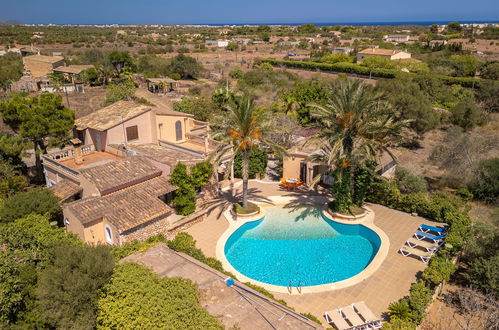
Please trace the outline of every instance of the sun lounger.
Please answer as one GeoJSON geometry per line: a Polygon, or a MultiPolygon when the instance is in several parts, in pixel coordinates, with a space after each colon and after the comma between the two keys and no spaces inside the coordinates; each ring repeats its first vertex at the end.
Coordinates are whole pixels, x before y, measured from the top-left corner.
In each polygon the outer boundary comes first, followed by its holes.
{"type": "Polygon", "coordinates": [[[355,311],[352,306],[348,306],[339,310],[343,312],[343,313],[346,318],[353,325],[351,326],[355,329],[359,329],[366,328],[368,327],[360,327],[366,324],[365,323],[361,318],[355,311]]]}
{"type": "Polygon", "coordinates": [[[324,316],[327,322],[331,325],[335,327],[336,329],[341,330],[350,329],[351,327],[343,317],[343,316],[339,309],[336,309],[331,311],[325,312],[324,316]]]}
{"type": "Polygon", "coordinates": [[[434,242],[438,242],[444,239],[446,235],[444,232],[443,234],[436,236],[438,235],[434,235],[420,231],[419,230],[415,232],[414,236],[419,240],[426,239],[431,240],[434,242]]]}
{"type": "Polygon", "coordinates": [[[437,251],[443,243],[443,240],[436,242],[431,242],[415,239],[417,238],[411,237],[406,241],[406,245],[412,248],[420,247],[425,249],[427,251],[437,251]]]}
{"type": "Polygon", "coordinates": [[[382,322],[380,318],[375,316],[374,314],[367,306],[364,301],[362,301],[353,304],[354,309],[369,326],[374,329],[378,329],[382,327],[382,322]]]}
{"type": "Polygon", "coordinates": [[[416,256],[422,261],[425,263],[428,263],[431,257],[434,255],[435,251],[425,251],[418,249],[413,248],[409,248],[405,246],[404,246],[398,251],[405,257],[412,255],[416,256]]]}
{"type": "Polygon", "coordinates": [[[426,233],[431,232],[429,231],[439,234],[441,234],[447,231],[448,227],[448,226],[441,227],[437,227],[424,224],[422,224],[419,226],[419,230],[426,233]]]}

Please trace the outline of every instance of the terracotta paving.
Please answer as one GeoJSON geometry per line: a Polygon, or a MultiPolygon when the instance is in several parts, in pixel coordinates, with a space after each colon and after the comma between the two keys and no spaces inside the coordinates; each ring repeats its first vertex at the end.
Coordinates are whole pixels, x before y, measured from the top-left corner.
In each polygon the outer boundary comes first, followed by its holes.
{"type": "MultiPolygon", "coordinates": [[[[365,301],[368,307],[376,314],[382,317],[390,303],[408,295],[410,286],[427,266],[419,260],[409,257],[404,257],[397,252],[407,239],[411,237],[421,223],[436,225],[433,221],[427,219],[391,209],[377,204],[369,204],[375,213],[374,224],[383,230],[389,238],[390,244],[388,255],[378,270],[371,276],[359,284],[347,288],[320,293],[298,294],[291,295],[287,294],[275,293],[276,297],[284,300],[300,312],[310,312],[322,320],[323,312],[348,305],[358,301],[365,301]]],[[[197,242],[196,246],[200,248],[209,256],[215,257],[215,249],[216,243],[221,234],[227,229],[228,225],[221,212],[224,208],[220,207],[208,215],[205,221],[195,224],[185,230],[193,236],[197,242]]],[[[316,193],[301,191],[291,192],[283,190],[276,184],[269,184],[252,181],[250,185],[250,198],[254,199],[265,200],[265,196],[290,195],[302,196],[306,194],[310,195],[316,193]]],[[[240,192],[239,185],[235,192],[236,197],[240,192]]],[[[228,192],[226,198],[233,198],[228,192]]]]}

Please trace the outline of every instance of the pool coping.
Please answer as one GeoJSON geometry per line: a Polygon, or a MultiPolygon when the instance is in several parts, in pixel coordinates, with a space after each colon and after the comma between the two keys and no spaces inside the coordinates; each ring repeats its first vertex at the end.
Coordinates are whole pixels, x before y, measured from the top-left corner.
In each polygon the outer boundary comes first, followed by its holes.
{"type": "MultiPolygon", "coordinates": [[[[230,210],[230,206],[222,213],[229,224],[229,226],[223,234],[219,238],[216,245],[216,258],[221,261],[224,269],[234,274],[240,282],[248,282],[262,287],[269,291],[280,293],[293,294],[297,294],[316,293],[330,291],[346,288],[360,283],[368,278],[376,272],[387,256],[390,244],[389,239],[385,232],[374,224],[375,214],[371,208],[364,206],[367,211],[367,215],[361,219],[351,220],[345,220],[334,218],[327,212],[323,211],[323,215],[332,221],[344,224],[355,225],[360,224],[374,231],[380,238],[381,243],[376,255],[366,268],[358,274],[345,280],[331,283],[312,286],[301,287],[301,289],[294,287],[291,288],[284,286],[273,285],[252,279],[240,273],[230,264],[226,258],[224,249],[226,241],[239,227],[248,222],[252,222],[262,219],[265,215],[265,203],[269,206],[274,206],[285,205],[291,203],[296,203],[296,197],[288,196],[268,196],[264,202],[251,200],[252,202],[261,206],[261,212],[253,217],[243,218],[234,218],[230,210]]],[[[327,202],[327,198],[323,196],[318,196],[313,204],[325,204],[327,202]]],[[[310,203],[309,197],[306,201],[310,203]]]]}

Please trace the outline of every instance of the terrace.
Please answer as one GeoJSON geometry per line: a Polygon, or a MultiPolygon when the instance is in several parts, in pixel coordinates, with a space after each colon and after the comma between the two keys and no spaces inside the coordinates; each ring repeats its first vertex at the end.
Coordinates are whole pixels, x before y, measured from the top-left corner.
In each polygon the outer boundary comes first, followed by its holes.
{"type": "MultiPolygon", "coordinates": [[[[305,313],[309,312],[322,320],[324,326],[328,326],[322,316],[324,312],[363,300],[378,317],[386,318],[383,312],[387,310],[389,304],[409,294],[410,286],[426,267],[424,263],[414,258],[401,256],[398,251],[422,223],[435,225],[435,222],[427,219],[391,209],[377,204],[371,204],[367,206],[375,212],[374,224],[384,232],[388,238],[386,258],[380,263],[372,274],[356,284],[341,288],[321,292],[300,294],[294,289],[291,294],[273,292],[274,296],[285,301],[299,312],[305,313]]],[[[217,257],[217,243],[226,230],[232,225],[223,215],[226,206],[220,206],[208,214],[206,220],[194,224],[189,227],[182,229],[194,237],[197,246],[209,257],[217,257]]],[[[294,191],[285,190],[275,183],[251,180],[249,189],[251,201],[269,203],[277,197],[300,203],[311,203],[325,199],[325,194],[319,191],[311,191],[303,187],[294,191]]],[[[226,188],[222,198],[233,202],[236,196],[241,194],[240,182],[232,195],[226,188]]]]}

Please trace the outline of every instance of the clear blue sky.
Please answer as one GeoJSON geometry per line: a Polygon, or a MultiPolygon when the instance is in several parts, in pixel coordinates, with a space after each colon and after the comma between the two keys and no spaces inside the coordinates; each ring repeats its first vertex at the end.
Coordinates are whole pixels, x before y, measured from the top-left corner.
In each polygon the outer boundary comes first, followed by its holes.
{"type": "Polygon", "coordinates": [[[0,19],[12,19],[27,23],[82,24],[109,24],[113,23],[132,24],[158,23],[165,24],[240,23],[294,23],[309,22],[313,23],[336,22],[382,22],[459,20],[464,21],[499,21],[499,0],[350,0],[151,0],[147,1],[141,0],[0,0],[0,19]]]}

